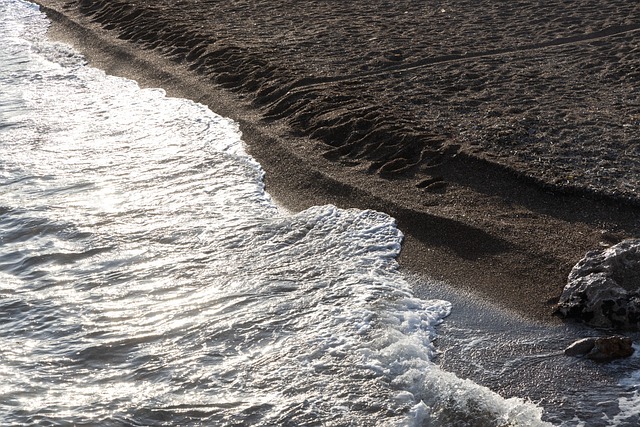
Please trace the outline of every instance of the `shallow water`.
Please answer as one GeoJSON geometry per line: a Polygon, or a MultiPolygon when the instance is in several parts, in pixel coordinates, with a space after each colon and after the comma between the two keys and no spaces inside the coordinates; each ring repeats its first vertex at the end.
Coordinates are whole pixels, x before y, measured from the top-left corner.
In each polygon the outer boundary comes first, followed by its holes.
{"type": "MultiPolygon", "coordinates": [[[[191,101],[166,97],[162,89],[140,89],[134,81],[109,76],[85,65],[83,58],[66,46],[45,40],[47,21],[34,5],[18,0],[0,0],[0,311],[0,417],[3,425],[392,425],[457,426],[541,425],[542,407],[514,397],[506,399],[480,385],[443,370],[436,364],[436,327],[452,310],[449,301],[416,298],[395,264],[402,237],[392,218],[383,213],[319,206],[294,215],[279,209],[264,190],[261,166],[246,154],[236,124],[191,101]]],[[[526,396],[536,387],[513,389],[501,387],[500,371],[487,364],[486,377],[459,368],[484,363],[488,353],[476,344],[490,339],[493,332],[453,322],[444,324],[440,359],[448,366],[510,396],[526,396]],[[464,353],[468,347],[480,355],[464,353]]],[[[559,417],[552,411],[545,416],[574,426],[572,411],[559,417]]],[[[619,406],[632,408],[638,403],[629,392],[619,406]]]]}
{"type": "MultiPolygon", "coordinates": [[[[584,359],[563,356],[564,349],[577,339],[591,336],[610,335],[610,331],[600,331],[578,324],[539,324],[497,307],[490,302],[452,288],[445,283],[430,282],[428,288],[430,296],[449,300],[453,307],[452,313],[438,329],[436,344],[439,354],[437,360],[442,368],[486,386],[506,397],[517,396],[526,397],[546,409],[543,419],[562,426],[637,426],[640,422],[640,334],[626,334],[635,340],[635,354],[628,359],[603,364],[584,359]]],[[[419,278],[415,278],[414,287],[420,287],[419,278]]]]}

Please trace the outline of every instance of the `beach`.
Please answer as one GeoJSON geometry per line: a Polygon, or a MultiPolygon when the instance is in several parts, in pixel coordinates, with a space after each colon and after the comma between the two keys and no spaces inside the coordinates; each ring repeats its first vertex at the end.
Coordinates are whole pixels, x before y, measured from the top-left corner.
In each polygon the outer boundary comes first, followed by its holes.
{"type": "Polygon", "coordinates": [[[4,190],[0,192],[0,327],[3,424],[231,425],[602,426],[636,426],[640,420],[640,349],[638,332],[625,331],[626,339],[605,337],[612,333],[552,315],[570,269],[588,250],[604,248],[637,234],[635,85],[636,6],[625,3],[537,3],[471,2],[386,3],[158,1],[52,1],[0,0],[0,175],[4,190]],[[628,340],[635,353],[604,364],[573,352],[578,344],[628,340]]]}
{"type": "Polygon", "coordinates": [[[638,181],[640,173],[639,57],[636,46],[640,33],[640,6],[632,2],[550,2],[536,5],[493,2],[351,2],[339,5],[322,2],[89,1],[39,0],[44,12],[55,22],[50,34],[77,47],[98,69],[137,80],[142,86],[166,88],[168,94],[195,100],[238,122],[248,151],[265,168],[267,191],[283,206],[293,211],[324,204],[382,211],[394,217],[405,237],[399,261],[403,269],[451,284],[532,319],[557,323],[552,313],[571,267],[586,253],[638,235],[640,216],[638,181]]]}

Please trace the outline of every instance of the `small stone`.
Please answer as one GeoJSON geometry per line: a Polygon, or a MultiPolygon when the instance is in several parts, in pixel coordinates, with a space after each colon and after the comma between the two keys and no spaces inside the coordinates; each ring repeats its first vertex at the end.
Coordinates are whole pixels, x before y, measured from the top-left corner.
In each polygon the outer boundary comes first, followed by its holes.
{"type": "Polygon", "coordinates": [[[574,342],[568,347],[564,350],[564,354],[571,357],[584,356],[588,354],[595,346],[596,337],[590,337],[588,338],[584,338],[574,342]]]}
{"type": "Polygon", "coordinates": [[[573,357],[584,357],[599,362],[608,362],[617,359],[629,357],[634,353],[633,343],[630,338],[622,336],[609,336],[607,337],[590,337],[577,340],[564,350],[564,354],[573,357]]]}
{"type": "Polygon", "coordinates": [[[617,359],[631,356],[634,352],[632,340],[629,337],[615,336],[609,337],[601,337],[596,339],[594,348],[586,355],[587,358],[599,362],[606,362],[617,359]]]}

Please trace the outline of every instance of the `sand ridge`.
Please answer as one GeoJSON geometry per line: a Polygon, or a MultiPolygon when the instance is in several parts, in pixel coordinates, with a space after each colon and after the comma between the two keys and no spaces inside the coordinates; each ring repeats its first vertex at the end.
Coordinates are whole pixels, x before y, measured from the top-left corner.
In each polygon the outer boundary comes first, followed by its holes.
{"type": "Polygon", "coordinates": [[[384,210],[395,216],[407,237],[401,261],[413,269],[466,286],[527,314],[546,318],[572,264],[587,250],[637,233],[638,139],[636,48],[640,7],[631,2],[581,1],[579,6],[559,1],[514,3],[457,1],[427,5],[414,2],[356,1],[347,4],[328,2],[205,1],[43,0],[39,3],[72,20],[94,36],[113,46],[126,45],[129,54],[102,52],[134,78],[152,73],[149,67],[125,64],[132,58],[153,55],[164,72],[190,75],[188,82],[216,112],[225,90],[246,106],[228,113],[241,122],[252,152],[267,169],[267,186],[295,209],[326,202],[384,210]]]}

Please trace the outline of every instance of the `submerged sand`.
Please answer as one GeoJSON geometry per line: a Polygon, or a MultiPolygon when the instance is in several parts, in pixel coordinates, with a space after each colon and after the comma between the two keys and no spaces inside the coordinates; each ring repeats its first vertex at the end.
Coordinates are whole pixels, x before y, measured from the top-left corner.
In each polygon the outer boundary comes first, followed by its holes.
{"type": "Polygon", "coordinates": [[[524,314],[548,321],[571,266],[587,252],[640,234],[640,3],[625,1],[592,1],[505,2],[467,0],[426,2],[373,0],[344,2],[149,0],[38,0],[56,24],[53,35],[73,43],[101,68],[209,105],[212,110],[239,121],[250,151],[267,171],[267,190],[286,206],[295,210],[322,203],[381,210],[395,216],[406,237],[400,264],[414,271],[468,289],[524,314]]]}

